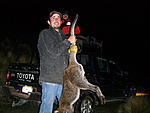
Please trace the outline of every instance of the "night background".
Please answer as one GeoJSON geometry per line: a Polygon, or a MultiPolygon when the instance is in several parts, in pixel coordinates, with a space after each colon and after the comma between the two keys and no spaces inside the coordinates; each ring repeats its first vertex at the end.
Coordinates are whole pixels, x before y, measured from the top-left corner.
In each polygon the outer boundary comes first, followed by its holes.
{"type": "MultiPolygon", "coordinates": [[[[123,2],[108,0],[91,3],[89,3],[93,1],[86,2],[85,5],[76,3],[72,6],[69,4],[62,6],[58,3],[54,5],[50,2],[33,1],[27,2],[28,1],[13,2],[5,1],[0,4],[0,37],[2,42],[6,37],[15,40],[19,43],[28,43],[35,47],[36,47],[36,43],[38,38],[39,32],[43,29],[48,27],[47,23],[46,23],[48,15],[50,11],[55,10],[62,12],[65,10],[69,11],[72,18],[73,18],[77,12],[79,15],[78,25],[80,26],[81,30],[81,35],[86,36],[94,36],[99,42],[103,40],[103,57],[106,58],[112,59],[118,62],[121,66],[125,70],[129,71],[130,75],[144,84],[146,85],[150,84],[148,79],[150,74],[149,70],[150,56],[149,52],[150,46],[149,42],[150,40],[149,29],[150,31],[149,24],[150,24],[149,19],[149,6],[146,2],[136,1],[129,1],[123,2]]],[[[4,49],[0,49],[1,51],[4,49]]]]}
{"type": "MultiPolygon", "coordinates": [[[[81,35],[86,37],[88,36],[96,38],[98,42],[103,42],[102,50],[102,57],[108,59],[118,62],[121,67],[124,71],[128,71],[130,77],[135,80],[136,83],[141,85],[150,90],[149,86],[150,86],[149,78],[150,74],[149,68],[150,60],[150,53],[149,55],[150,47],[150,35],[149,33],[150,29],[149,25],[150,25],[149,19],[150,20],[149,14],[150,8],[148,2],[144,1],[129,0],[123,1],[122,0],[118,1],[108,0],[96,1],[92,0],[86,1],[51,1],[53,0],[46,1],[34,0],[26,1],[10,0],[0,1],[0,112],[3,113],[9,112],[10,113],[37,113],[39,108],[32,103],[26,104],[22,107],[10,107],[11,100],[4,95],[2,91],[2,86],[5,81],[5,75],[8,68],[8,64],[20,61],[24,63],[32,63],[29,61],[38,62],[32,59],[32,57],[37,51],[36,45],[40,31],[48,27],[47,21],[49,12],[54,10],[59,11],[63,13],[63,11],[68,11],[71,17],[72,21],[78,12],[79,16],[77,23],[80,27],[81,31],[81,35]]],[[[123,102],[123,111],[127,105],[127,110],[134,105],[141,110],[142,107],[146,111],[148,111],[150,103],[150,99],[144,98],[140,98],[141,100],[139,102],[138,98],[132,98],[125,105],[123,102]]],[[[111,105],[99,106],[98,111],[106,111],[100,113],[117,113],[116,111],[122,103],[116,103],[111,105]]],[[[137,113],[147,113],[142,111],[137,113]]],[[[130,109],[135,113],[134,110],[130,109]]],[[[118,113],[123,113],[121,111],[118,113]]]]}

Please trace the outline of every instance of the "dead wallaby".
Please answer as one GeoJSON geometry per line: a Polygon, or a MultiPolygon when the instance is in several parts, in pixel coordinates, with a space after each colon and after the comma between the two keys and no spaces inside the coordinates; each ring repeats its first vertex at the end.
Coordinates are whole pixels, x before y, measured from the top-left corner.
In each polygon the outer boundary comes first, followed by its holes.
{"type": "MultiPolygon", "coordinates": [[[[66,70],[65,68],[64,74],[63,89],[59,104],[59,108],[53,113],[74,113],[74,109],[73,105],[79,98],[80,93],[80,89],[86,90],[90,90],[94,92],[96,92],[97,95],[100,99],[102,103],[104,102],[104,98],[105,98],[101,91],[99,87],[95,85],[93,85],[87,81],[86,77],[84,76],[85,72],[82,65],[77,62],[76,57],[76,52],[70,52],[69,65],[67,68],[66,70]]],[[[71,30],[71,35],[74,35],[74,29],[76,22],[78,18],[78,15],[76,15],[76,17],[73,23],[71,30]]]]}

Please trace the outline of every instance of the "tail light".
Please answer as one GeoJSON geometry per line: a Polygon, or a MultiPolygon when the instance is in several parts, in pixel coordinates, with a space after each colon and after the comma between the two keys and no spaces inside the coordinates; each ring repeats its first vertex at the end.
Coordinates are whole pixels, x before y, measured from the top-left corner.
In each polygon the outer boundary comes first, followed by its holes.
{"type": "Polygon", "coordinates": [[[10,85],[10,82],[5,82],[6,85],[10,85]]]}
{"type": "Polygon", "coordinates": [[[6,75],[6,79],[10,79],[10,74],[8,72],[6,75]]]}

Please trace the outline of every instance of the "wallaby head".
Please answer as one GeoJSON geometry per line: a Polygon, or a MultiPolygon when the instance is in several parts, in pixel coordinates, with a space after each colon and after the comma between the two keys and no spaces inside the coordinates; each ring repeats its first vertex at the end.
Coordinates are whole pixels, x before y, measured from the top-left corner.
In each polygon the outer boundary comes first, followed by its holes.
{"type": "Polygon", "coordinates": [[[76,57],[76,53],[72,52],[70,52],[69,62],[69,66],[72,65],[78,64],[76,57]]]}

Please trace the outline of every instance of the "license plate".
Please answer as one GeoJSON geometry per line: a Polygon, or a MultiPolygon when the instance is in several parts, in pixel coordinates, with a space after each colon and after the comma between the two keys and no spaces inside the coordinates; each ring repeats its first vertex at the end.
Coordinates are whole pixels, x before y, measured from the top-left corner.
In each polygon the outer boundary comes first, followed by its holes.
{"type": "Polygon", "coordinates": [[[29,93],[33,91],[33,87],[32,86],[28,86],[26,85],[22,87],[22,92],[27,93],[29,93]]]}

